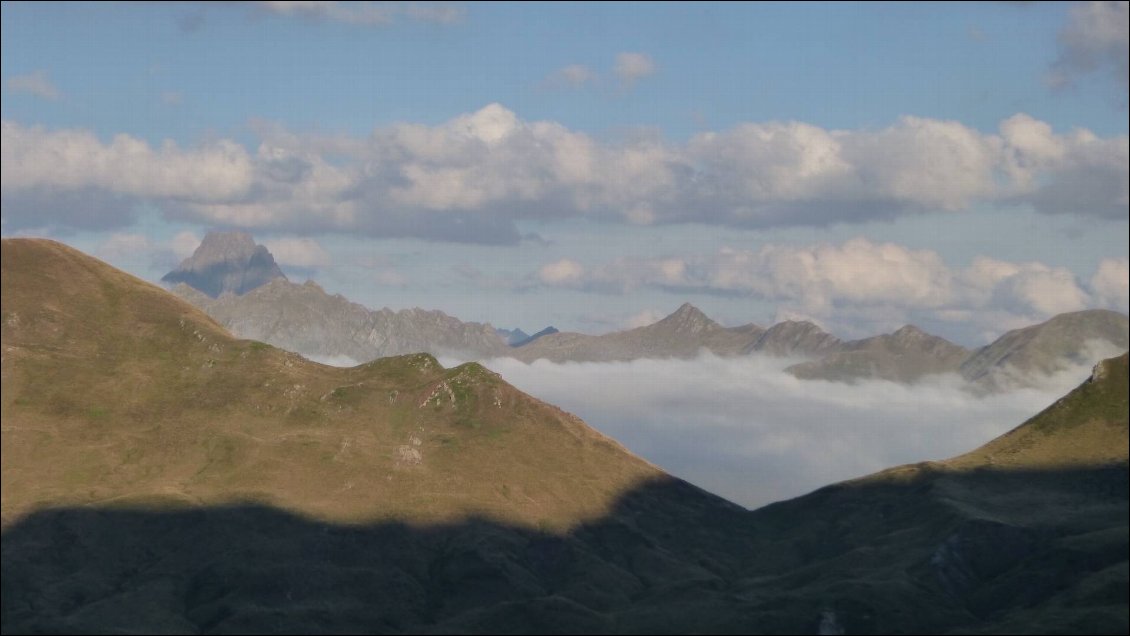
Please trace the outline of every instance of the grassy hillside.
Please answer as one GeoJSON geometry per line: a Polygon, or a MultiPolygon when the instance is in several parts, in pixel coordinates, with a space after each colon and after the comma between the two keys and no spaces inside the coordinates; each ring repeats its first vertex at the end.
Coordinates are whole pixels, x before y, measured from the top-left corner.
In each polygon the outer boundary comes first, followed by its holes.
{"type": "Polygon", "coordinates": [[[526,396],[477,363],[446,370],[427,354],[385,359],[351,369],[330,368],[258,342],[234,339],[204,314],[162,290],[57,243],[39,240],[5,240],[3,247],[3,398],[3,514],[6,523],[42,505],[167,501],[194,505],[254,501],[339,521],[369,521],[387,518],[417,521],[453,520],[473,514],[534,527],[565,527],[604,514],[622,492],[663,474],[565,412],[526,396]]]}

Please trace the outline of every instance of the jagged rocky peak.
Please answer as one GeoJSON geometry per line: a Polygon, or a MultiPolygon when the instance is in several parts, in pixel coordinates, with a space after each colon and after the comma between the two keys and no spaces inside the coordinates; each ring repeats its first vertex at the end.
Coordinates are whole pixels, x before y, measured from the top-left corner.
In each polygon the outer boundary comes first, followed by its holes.
{"type": "Polygon", "coordinates": [[[226,292],[241,295],[276,279],[287,279],[266,247],[255,243],[251,235],[245,232],[233,231],[228,232],[212,231],[207,233],[201,244],[190,257],[186,259],[175,269],[164,276],[161,281],[173,284],[182,282],[214,298],[226,292]]]}
{"type": "Polygon", "coordinates": [[[699,333],[707,329],[718,326],[717,324],[696,307],[689,303],[684,303],[673,313],[655,324],[673,327],[676,332],[699,333]]]}

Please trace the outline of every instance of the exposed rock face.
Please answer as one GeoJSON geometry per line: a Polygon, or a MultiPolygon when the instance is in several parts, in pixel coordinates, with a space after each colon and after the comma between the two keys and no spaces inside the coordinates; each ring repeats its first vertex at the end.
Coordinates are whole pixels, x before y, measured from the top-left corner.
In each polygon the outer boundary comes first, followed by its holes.
{"type": "Polygon", "coordinates": [[[224,293],[244,294],[276,279],[287,279],[266,247],[256,244],[250,234],[243,232],[209,232],[191,257],[187,258],[174,270],[165,275],[161,280],[169,284],[184,283],[214,298],[224,293]]]}
{"type": "Polygon", "coordinates": [[[967,380],[978,383],[987,389],[993,390],[1028,385],[1034,376],[1048,375],[1061,370],[1070,364],[1093,364],[1099,358],[1126,350],[1130,343],[1130,322],[1126,316],[1117,312],[1105,310],[1089,310],[1058,315],[1043,323],[1008,332],[992,343],[975,351],[961,365],[960,372],[967,380]]]}
{"type": "Polygon", "coordinates": [[[784,321],[769,328],[754,342],[742,350],[743,353],[762,353],[779,357],[798,356],[815,356],[837,350],[841,343],[839,339],[824,331],[816,325],[807,321],[784,321]]]}
{"type": "Polygon", "coordinates": [[[913,382],[926,375],[958,371],[963,360],[970,354],[968,350],[944,339],[927,333],[912,325],[907,325],[892,333],[844,343],[840,346],[840,350],[827,354],[823,358],[791,366],[786,370],[802,379],[819,379],[835,381],[849,381],[865,378],[883,379],[903,383],[913,382]]]}
{"type": "Polygon", "coordinates": [[[429,311],[416,308],[398,311],[387,309],[372,311],[339,295],[330,295],[311,280],[301,285],[280,278],[241,296],[229,294],[213,299],[180,285],[171,291],[200,308],[239,337],[258,340],[316,359],[344,357],[360,362],[382,357],[421,352],[486,358],[504,354],[509,348],[490,325],[463,322],[439,311],[429,311]]]}
{"type": "Polygon", "coordinates": [[[554,361],[619,361],[643,358],[691,358],[704,349],[719,355],[736,355],[765,331],[755,324],[732,328],[726,328],[713,321],[693,305],[685,303],[670,315],[651,325],[597,336],[564,332],[544,336],[528,344],[512,349],[507,355],[527,362],[542,358],[554,361]]]}

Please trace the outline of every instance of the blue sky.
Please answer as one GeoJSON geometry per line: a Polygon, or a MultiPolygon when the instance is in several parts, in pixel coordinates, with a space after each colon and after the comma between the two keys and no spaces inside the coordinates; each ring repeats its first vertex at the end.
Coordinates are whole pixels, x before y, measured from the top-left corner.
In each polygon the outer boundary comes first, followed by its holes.
{"type": "Polygon", "coordinates": [[[243,227],[268,244],[293,278],[310,278],[367,306],[440,308],[461,318],[534,331],[545,325],[597,333],[658,318],[688,299],[725,324],[807,317],[848,338],[913,322],[968,344],[1061,311],[1097,307],[1127,310],[1127,3],[531,4],[323,3],[2,4],[3,234],[49,236],[72,244],[154,281],[211,228],[243,227]]]}

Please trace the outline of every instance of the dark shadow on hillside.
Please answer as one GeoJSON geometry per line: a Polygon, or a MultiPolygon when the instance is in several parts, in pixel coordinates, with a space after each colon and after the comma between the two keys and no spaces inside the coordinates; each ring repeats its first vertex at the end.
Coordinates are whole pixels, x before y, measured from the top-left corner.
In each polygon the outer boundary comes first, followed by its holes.
{"type": "Polygon", "coordinates": [[[91,632],[218,633],[463,632],[810,633],[841,628],[849,632],[986,631],[1127,632],[1127,469],[1121,467],[1040,473],[924,474],[904,482],[831,487],[750,513],[677,480],[652,483],[625,495],[609,516],[560,536],[479,519],[424,528],[395,523],[352,526],[324,523],[267,507],[253,505],[191,509],[58,508],[35,513],[3,530],[2,626],[4,633],[91,632]]]}

